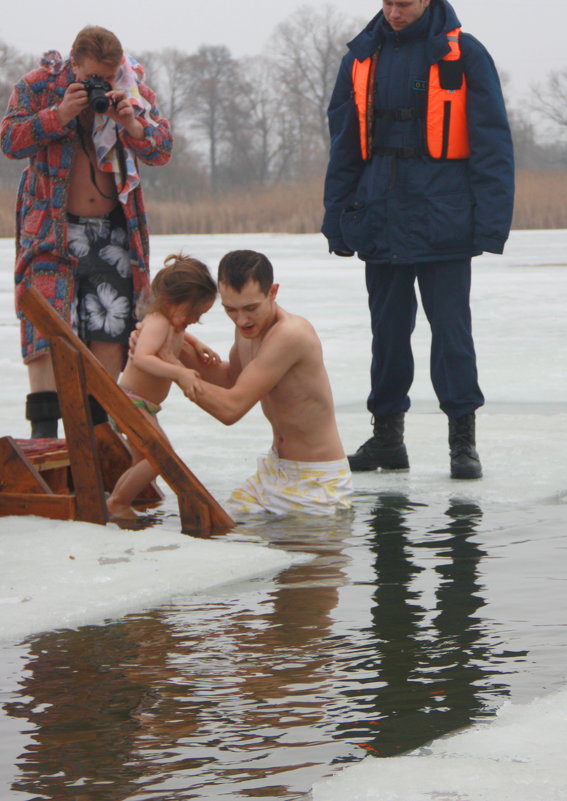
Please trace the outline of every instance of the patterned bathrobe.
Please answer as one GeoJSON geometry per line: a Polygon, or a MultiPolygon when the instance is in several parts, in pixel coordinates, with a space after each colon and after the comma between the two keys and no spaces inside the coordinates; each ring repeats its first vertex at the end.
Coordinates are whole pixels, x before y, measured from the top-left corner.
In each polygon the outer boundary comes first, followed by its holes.
{"type": "MultiPolygon", "coordinates": [[[[13,89],[6,114],[0,125],[1,150],[11,159],[30,159],[20,181],[16,207],[16,308],[22,324],[22,353],[25,363],[45,352],[49,344],[24,317],[19,307],[19,299],[24,289],[32,285],[45,297],[65,320],[70,323],[75,292],[74,271],[78,260],[69,252],[66,212],[66,203],[74,145],[78,136],[76,119],[61,127],[56,111],[68,86],[74,79],[70,62],[44,58],[40,67],[24,76],[13,89]]],[[[149,106],[145,123],[145,136],[142,140],[133,139],[118,125],[118,135],[134,159],[149,165],[163,165],[170,159],[172,139],[168,121],[159,116],[154,92],[142,82],[138,90],[149,106]]],[[[149,241],[142,188],[140,184],[130,191],[122,204],[128,228],[129,246],[135,301],[149,289],[149,241]]]]}

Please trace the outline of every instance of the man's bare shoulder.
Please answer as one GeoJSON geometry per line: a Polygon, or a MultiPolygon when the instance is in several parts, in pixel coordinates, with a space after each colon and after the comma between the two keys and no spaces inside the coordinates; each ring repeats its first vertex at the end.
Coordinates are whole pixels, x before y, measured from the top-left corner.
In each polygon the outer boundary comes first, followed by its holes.
{"type": "Polygon", "coordinates": [[[318,336],[312,324],[305,318],[299,315],[288,312],[280,307],[278,307],[278,315],[275,324],[273,325],[265,339],[278,340],[278,342],[292,343],[299,346],[303,343],[308,344],[312,344],[314,340],[318,340],[318,336]]]}

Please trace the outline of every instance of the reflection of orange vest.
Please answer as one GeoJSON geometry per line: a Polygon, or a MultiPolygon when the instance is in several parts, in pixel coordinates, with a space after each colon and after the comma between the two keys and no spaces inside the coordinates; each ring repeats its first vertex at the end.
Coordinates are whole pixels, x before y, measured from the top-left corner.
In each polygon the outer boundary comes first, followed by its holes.
{"type": "MultiPolygon", "coordinates": [[[[426,144],[427,152],[431,158],[440,160],[449,159],[467,159],[470,154],[466,113],[466,81],[461,62],[461,52],[459,40],[460,27],[446,34],[450,52],[439,62],[430,66],[427,94],[426,129],[426,144]]],[[[352,70],[354,97],[359,119],[361,153],[364,160],[370,160],[373,152],[374,98],[374,87],[378,53],[361,62],[355,59],[352,70]]]]}

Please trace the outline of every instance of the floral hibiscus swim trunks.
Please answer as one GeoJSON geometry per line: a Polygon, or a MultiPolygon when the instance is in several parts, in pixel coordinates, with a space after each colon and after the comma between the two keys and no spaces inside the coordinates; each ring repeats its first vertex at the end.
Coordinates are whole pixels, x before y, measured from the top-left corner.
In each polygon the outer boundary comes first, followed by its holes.
{"type": "Polygon", "coordinates": [[[95,217],[79,217],[68,213],[68,246],[71,253],[79,259],[75,272],[76,295],[72,316],[72,326],[84,342],[95,341],[126,344],[130,333],[135,324],[133,309],[133,289],[127,231],[122,210],[120,205],[109,214],[95,217]]]}

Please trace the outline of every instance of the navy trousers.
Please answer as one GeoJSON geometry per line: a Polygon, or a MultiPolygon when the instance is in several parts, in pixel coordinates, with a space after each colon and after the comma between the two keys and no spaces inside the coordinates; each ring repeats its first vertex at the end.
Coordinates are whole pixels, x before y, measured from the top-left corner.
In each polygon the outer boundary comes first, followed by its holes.
{"type": "Polygon", "coordinates": [[[417,278],[423,308],[429,322],[432,334],[430,364],[431,380],[441,408],[447,415],[457,418],[472,412],[485,402],[479,386],[472,332],[470,305],[471,262],[469,258],[460,260],[402,265],[366,263],[366,276],[372,331],[371,391],[367,403],[368,410],[376,417],[409,410],[410,404],[409,392],[414,376],[414,361],[411,345],[411,336],[415,326],[417,307],[415,284],[417,278]]]}

